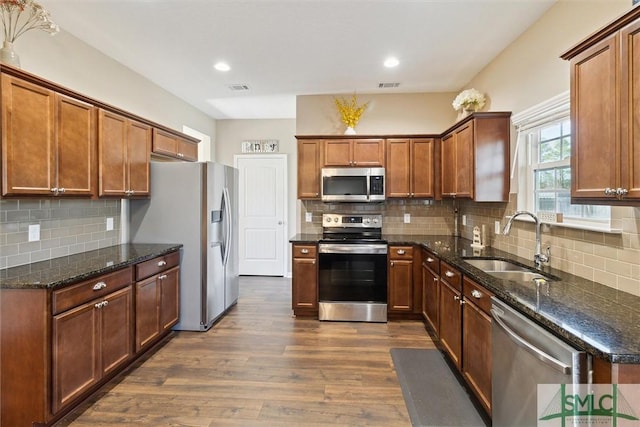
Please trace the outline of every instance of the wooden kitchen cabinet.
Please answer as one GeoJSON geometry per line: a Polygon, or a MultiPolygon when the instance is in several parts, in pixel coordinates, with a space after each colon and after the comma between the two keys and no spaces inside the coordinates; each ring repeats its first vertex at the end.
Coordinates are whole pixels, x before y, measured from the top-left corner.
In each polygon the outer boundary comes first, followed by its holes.
{"type": "Polygon", "coordinates": [[[471,279],[464,277],[463,282],[462,331],[462,374],[486,411],[490,416],[492,404],[491,398],[492,350],[491,318],[490,314],[492,293],[471,279]]]}
{"type": "MultiPolygon", "coordinates": [[[[133,302],[131,268],[111,276],[125,279],[126,286],[105,296],[92,300],[54,316],[52,325],[53,385],[53,412],[56,413],[85,393],[103,378],[129,360],[133,354],[132,340],[133,322],[133,302]]],[[[88,288],[104,282],[109,287],[117,287],[118,283],[107,277],[93,280],[82,285],[88,288]]]]}
{"type": "Polygon", "coordinates": [[[388,273],[388,312],[412,312],[414,307],[413,300],[414,280],[413,271],[414,267],[413,256],[413,246],[389,246],[388,251],[389,264],[388,273]]]}
{"type": "Polygon", "coordinates": [[[386,185],[386,196],[390,198],[433,198],[435,194],[434,188],[435,138],[388,138],[386,142],[386,169],[385,173],[386,185]]]}
{"type": "Polygon", "coordinates": [[[440,196],[447,198],[465,198],[480,202],[501,202],[508,201],[509,185],[510,125],[510,112],[488,112],[486,113],[475,113],[459,122],[444,133],[440,145],[440,196]]]}
{"type": "Polygon", "coordinates": [[[624,16],[594,34],[562,55],[563,59],[570,60],[572,141],[571,148],[571,198],[573,203],[636,204],[640,201],[640,121],[638,120],[640,105],[637,101],[640,97],[640,8],[634,8],[624,16]]]}
{"type": "Polygon", "coordinates": [[[188,140],[171,133],[155,128],[153,129],[152,148],[152,153],[163,157],[174,158],[179,160],[196,162],[198,159],[198,147],[197,142],[188,140]]]}
{"type": "Polygon", "coordinates": [[[318,276],[317,253],[317,246],[309,244],[293,244],[292,251],[292,308],[295,315],[318,315],[318,276]]]}
{"type": "Polygon", "coordinates": [[[170,254],[147,261],[136,266],[136,305],[135,348],[136,352],[143,350],[155,343],[169,331],[179,321],[179,252],[170,254]]]}
{"type": "Polygon", "coordinates": [[[448,354],[454,364],[458,369],[462,369],[462,276],[460,272],[441,260],[440,292],[439,309],[439,336],[440,342],[444,349],[448,354]]]}
{"type": "Polygon", "coordinates": [[[297,145],[297,195],[298,199],[320,200],[320,185],[322,162],[322,149],[323,147],[322,140],[314,139],[299,139],[297,145]]]}
{"type": "Polygon", "coordinates": [[[439,277],[440,271],[440,260],[428,251],[424,249],[422,251],[422,312],[423,320],[429,325],[437,337],[439,334],[439,311],[440,289],[439,277]]]}
{"type": "Polygon", "coordinates": [[[99,196],[136,197],[148,197],[150,186],[150,157],[152,137],[152,130],[151,126],[133,120],[118,114],[101,109],[98,116],[98,129],[99,196]]]}
{"type": "Polygon", "coordinates": [[[96,189],[96,109],[91,105],[58,93],[54,91],[6,74],[2,74],[2,196],[94,196],[96,189]]]}
{"type": "Polygon", "coordinates": [[[384,139],[372,138],[364,138],[362,139],[328,139],[324,141],[324,166],[329,167],[349,166],[358,167],[385,167],[385,150],[384,139]]]}

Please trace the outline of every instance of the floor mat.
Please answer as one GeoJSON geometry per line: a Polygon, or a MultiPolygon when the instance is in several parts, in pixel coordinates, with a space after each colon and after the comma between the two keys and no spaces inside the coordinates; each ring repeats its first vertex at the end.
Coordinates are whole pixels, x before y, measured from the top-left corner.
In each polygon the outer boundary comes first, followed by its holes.
{"type": "Polygon", "coordinates": [[[392,348],[391,354],[397,375],[402,389],[403,395],[411,419],[413,427],[442,426],[452,426],[461,427],[471,426],[485,427],[485,422],[476,409],[466,391],[456,378],[445,361],[440,351],[435,349],[392,348]]]}

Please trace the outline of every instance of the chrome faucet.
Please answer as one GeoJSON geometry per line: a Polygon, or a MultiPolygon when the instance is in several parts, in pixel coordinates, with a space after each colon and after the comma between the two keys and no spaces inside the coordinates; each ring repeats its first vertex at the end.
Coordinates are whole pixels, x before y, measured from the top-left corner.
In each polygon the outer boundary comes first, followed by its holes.
{"type": "Polygon", "coordinates": [[[535,238],[536,240],[534,258],[534,264],[537,269],[541,269],[543,263],[549,262],[550,258],[550,248],[547,248],[547,253],[543,254],[541,251],[541,229],[542,223],[536,215],[528,211],[517,211],[511,216],[506,224],[503,229],[503,235],[509,235],[510,230],[513,220],[517,217],[523,215],[527,215],[531,217],[535,222],[535,238]]]}

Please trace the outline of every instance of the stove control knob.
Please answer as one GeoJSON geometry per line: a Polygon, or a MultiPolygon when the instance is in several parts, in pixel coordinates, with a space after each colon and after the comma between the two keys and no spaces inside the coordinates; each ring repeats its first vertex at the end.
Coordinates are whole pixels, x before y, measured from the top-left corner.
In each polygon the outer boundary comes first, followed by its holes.
{"type": "Polygon", "coordinates": [[[336,223],[339,221],[338,217],[334,217],[333,221],[336,223]]]}
{"type": "Polygon", "coordinates": [[[378,219],[376,218],[374,218],[373,221],[374,224],[377,224],[378,223],[378,219]]]}
{"type": "Polygon", "coordinates": [[[371,221],[370,217],[365,217],[364,219],[364,223],[367,224],[369,224],[371,221]]]}
{"type": "Polygon", "coordinates": [[[325,221],[329,223],[331,222],[331,218],[330,217],[326,217],[326,220],[325,221]]]}

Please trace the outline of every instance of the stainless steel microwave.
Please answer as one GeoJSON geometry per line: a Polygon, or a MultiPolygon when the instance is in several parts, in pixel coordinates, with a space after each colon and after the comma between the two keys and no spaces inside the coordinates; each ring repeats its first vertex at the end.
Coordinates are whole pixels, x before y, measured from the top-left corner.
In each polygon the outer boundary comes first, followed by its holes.
{"type": "Polygon", "coordinates": [[[346,167],[344,168],[322,168],[321,177],[321,199],[325,202],[381,202],[385,200],[385,169],[380,167],[376,168],[356,168],[346,167]]]}

